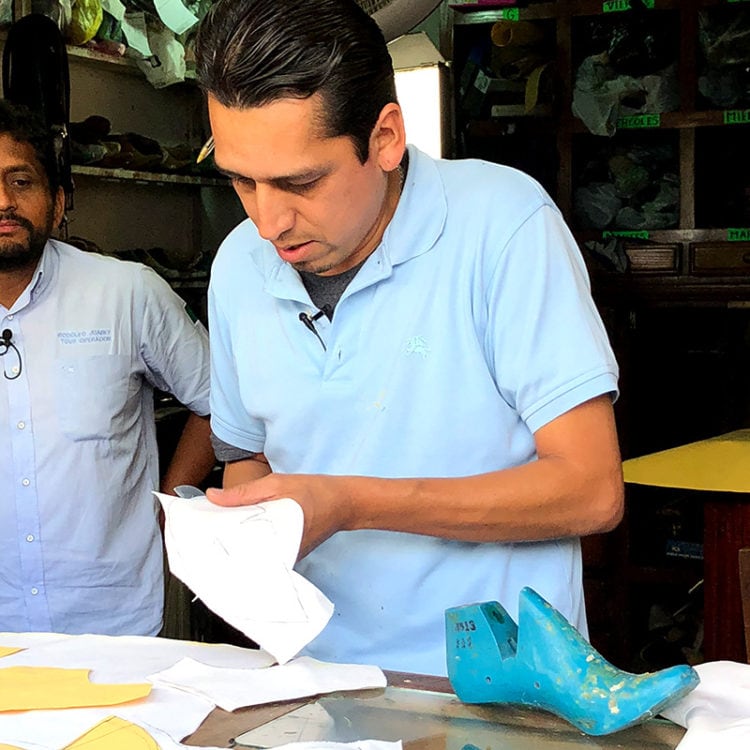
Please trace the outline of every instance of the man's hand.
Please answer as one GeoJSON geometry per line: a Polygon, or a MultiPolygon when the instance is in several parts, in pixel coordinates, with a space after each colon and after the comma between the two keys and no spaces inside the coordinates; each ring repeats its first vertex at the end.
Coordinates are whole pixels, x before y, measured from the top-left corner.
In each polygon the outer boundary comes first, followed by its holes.
{"type": "Polygon", "coordinates": [[[208,489],[206,495],[211,502],[226,507],[245,506],[282,498],[292,498],[301,506],[304,516],[304,524],[299,557],[302,558],[337,531],[347,528],[345,504],[337,502],[337,491],[343,483],[344,478],[319,475],[290,475],[270,473],[265,476],[224,489],[208,489]]]}

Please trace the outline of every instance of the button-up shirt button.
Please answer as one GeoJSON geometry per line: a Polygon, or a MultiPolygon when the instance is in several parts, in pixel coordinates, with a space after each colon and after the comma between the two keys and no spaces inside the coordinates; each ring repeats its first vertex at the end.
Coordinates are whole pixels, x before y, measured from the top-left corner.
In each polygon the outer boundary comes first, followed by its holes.
{"type": "Polygon", "coordinates": [[[22,430],[26,427],[25,422],[21,421],[19,421],[17,425],[18,429],[22,430]]]}
{"type": "Polygon", "coordinates": [[[17,375],[20,371],[19,367],[16,365],[11,368],[11,370],[12,374],[17,375]]]}
{"type": "Polygon", "coordinates": [[[24,478],[21,483],[25,487],[30,485],[30,481],[28,478],[24,478]]]}
{"type": "Polygon", "coordinates": [[[34,537],[33,534],[28,534],[26,537],[26,541],[28,542],[32,542],[34,541],[34,537]]]}
{"type": "Polygon", "coordinates": [[[32,595],[36,595],[40,592],[39,591],[37,587],[32,587],[31,590],[30,589],[32,595]]]}
{"type": "Polygon", "coordinates": [[[13,320],[14,318],[14,314],[9,314],[7,317],[8,320],[13,320]]]}

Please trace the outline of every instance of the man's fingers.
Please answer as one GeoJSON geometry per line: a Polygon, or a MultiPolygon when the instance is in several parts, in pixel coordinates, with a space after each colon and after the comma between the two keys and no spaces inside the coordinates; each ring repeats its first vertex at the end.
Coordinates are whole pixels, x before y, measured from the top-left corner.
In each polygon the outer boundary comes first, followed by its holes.
{"type": "Polygon", "coordinates": [[[206,496],[211,502],[221,506],[230,507],[255,504],[261,500],[250,493],[246,485],[238,485],[238,486],[226,489],[210,488],[206,490],[206,496]]]}

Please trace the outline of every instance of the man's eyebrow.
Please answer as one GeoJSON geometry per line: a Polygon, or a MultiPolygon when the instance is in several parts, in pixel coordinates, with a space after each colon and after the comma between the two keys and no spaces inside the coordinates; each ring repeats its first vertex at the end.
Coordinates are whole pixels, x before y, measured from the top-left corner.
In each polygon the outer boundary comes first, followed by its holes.
{"type": "Polygon", "coordinates": [[[3,173],[26,172],[30,172],[39,173],[39,169],[35,167],[32,163],[28,162],[20,162],[22,163],[12,164],[7,166],[2,169],[3,173]]]}
{"type": "MultiPolygon", "coordinates": [[[[279,185],[285,185],[297,182],[303,182],[320,178],[328,174],[331,170],[331,166],[326,164],[294,174],[278,176],[259,181],[279,185]]],[[[251,180],[256,183],[256,179],[231,170],[222,168],[217,165],[218,171],[228,178],[243,181],[251,180]]]]}

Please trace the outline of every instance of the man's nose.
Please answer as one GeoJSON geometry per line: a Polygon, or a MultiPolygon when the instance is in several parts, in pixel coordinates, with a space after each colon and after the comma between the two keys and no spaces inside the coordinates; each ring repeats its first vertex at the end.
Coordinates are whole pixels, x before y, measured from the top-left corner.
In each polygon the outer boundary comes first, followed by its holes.
{"type": "Polygon", "coordinates": [[[7,210],[17,208],[17,197],[15,191],[11,189],[8,185],[0,181],[0,210],[7,210]]]}
{"type": "Polygon", "coordinates": [[[248,212],[260,235],[266,240],[274,241],[294,227],[295,213],[288,196],[284,191],[268,186],[258,185],[255,192],[254,211],[248,212]]]}

